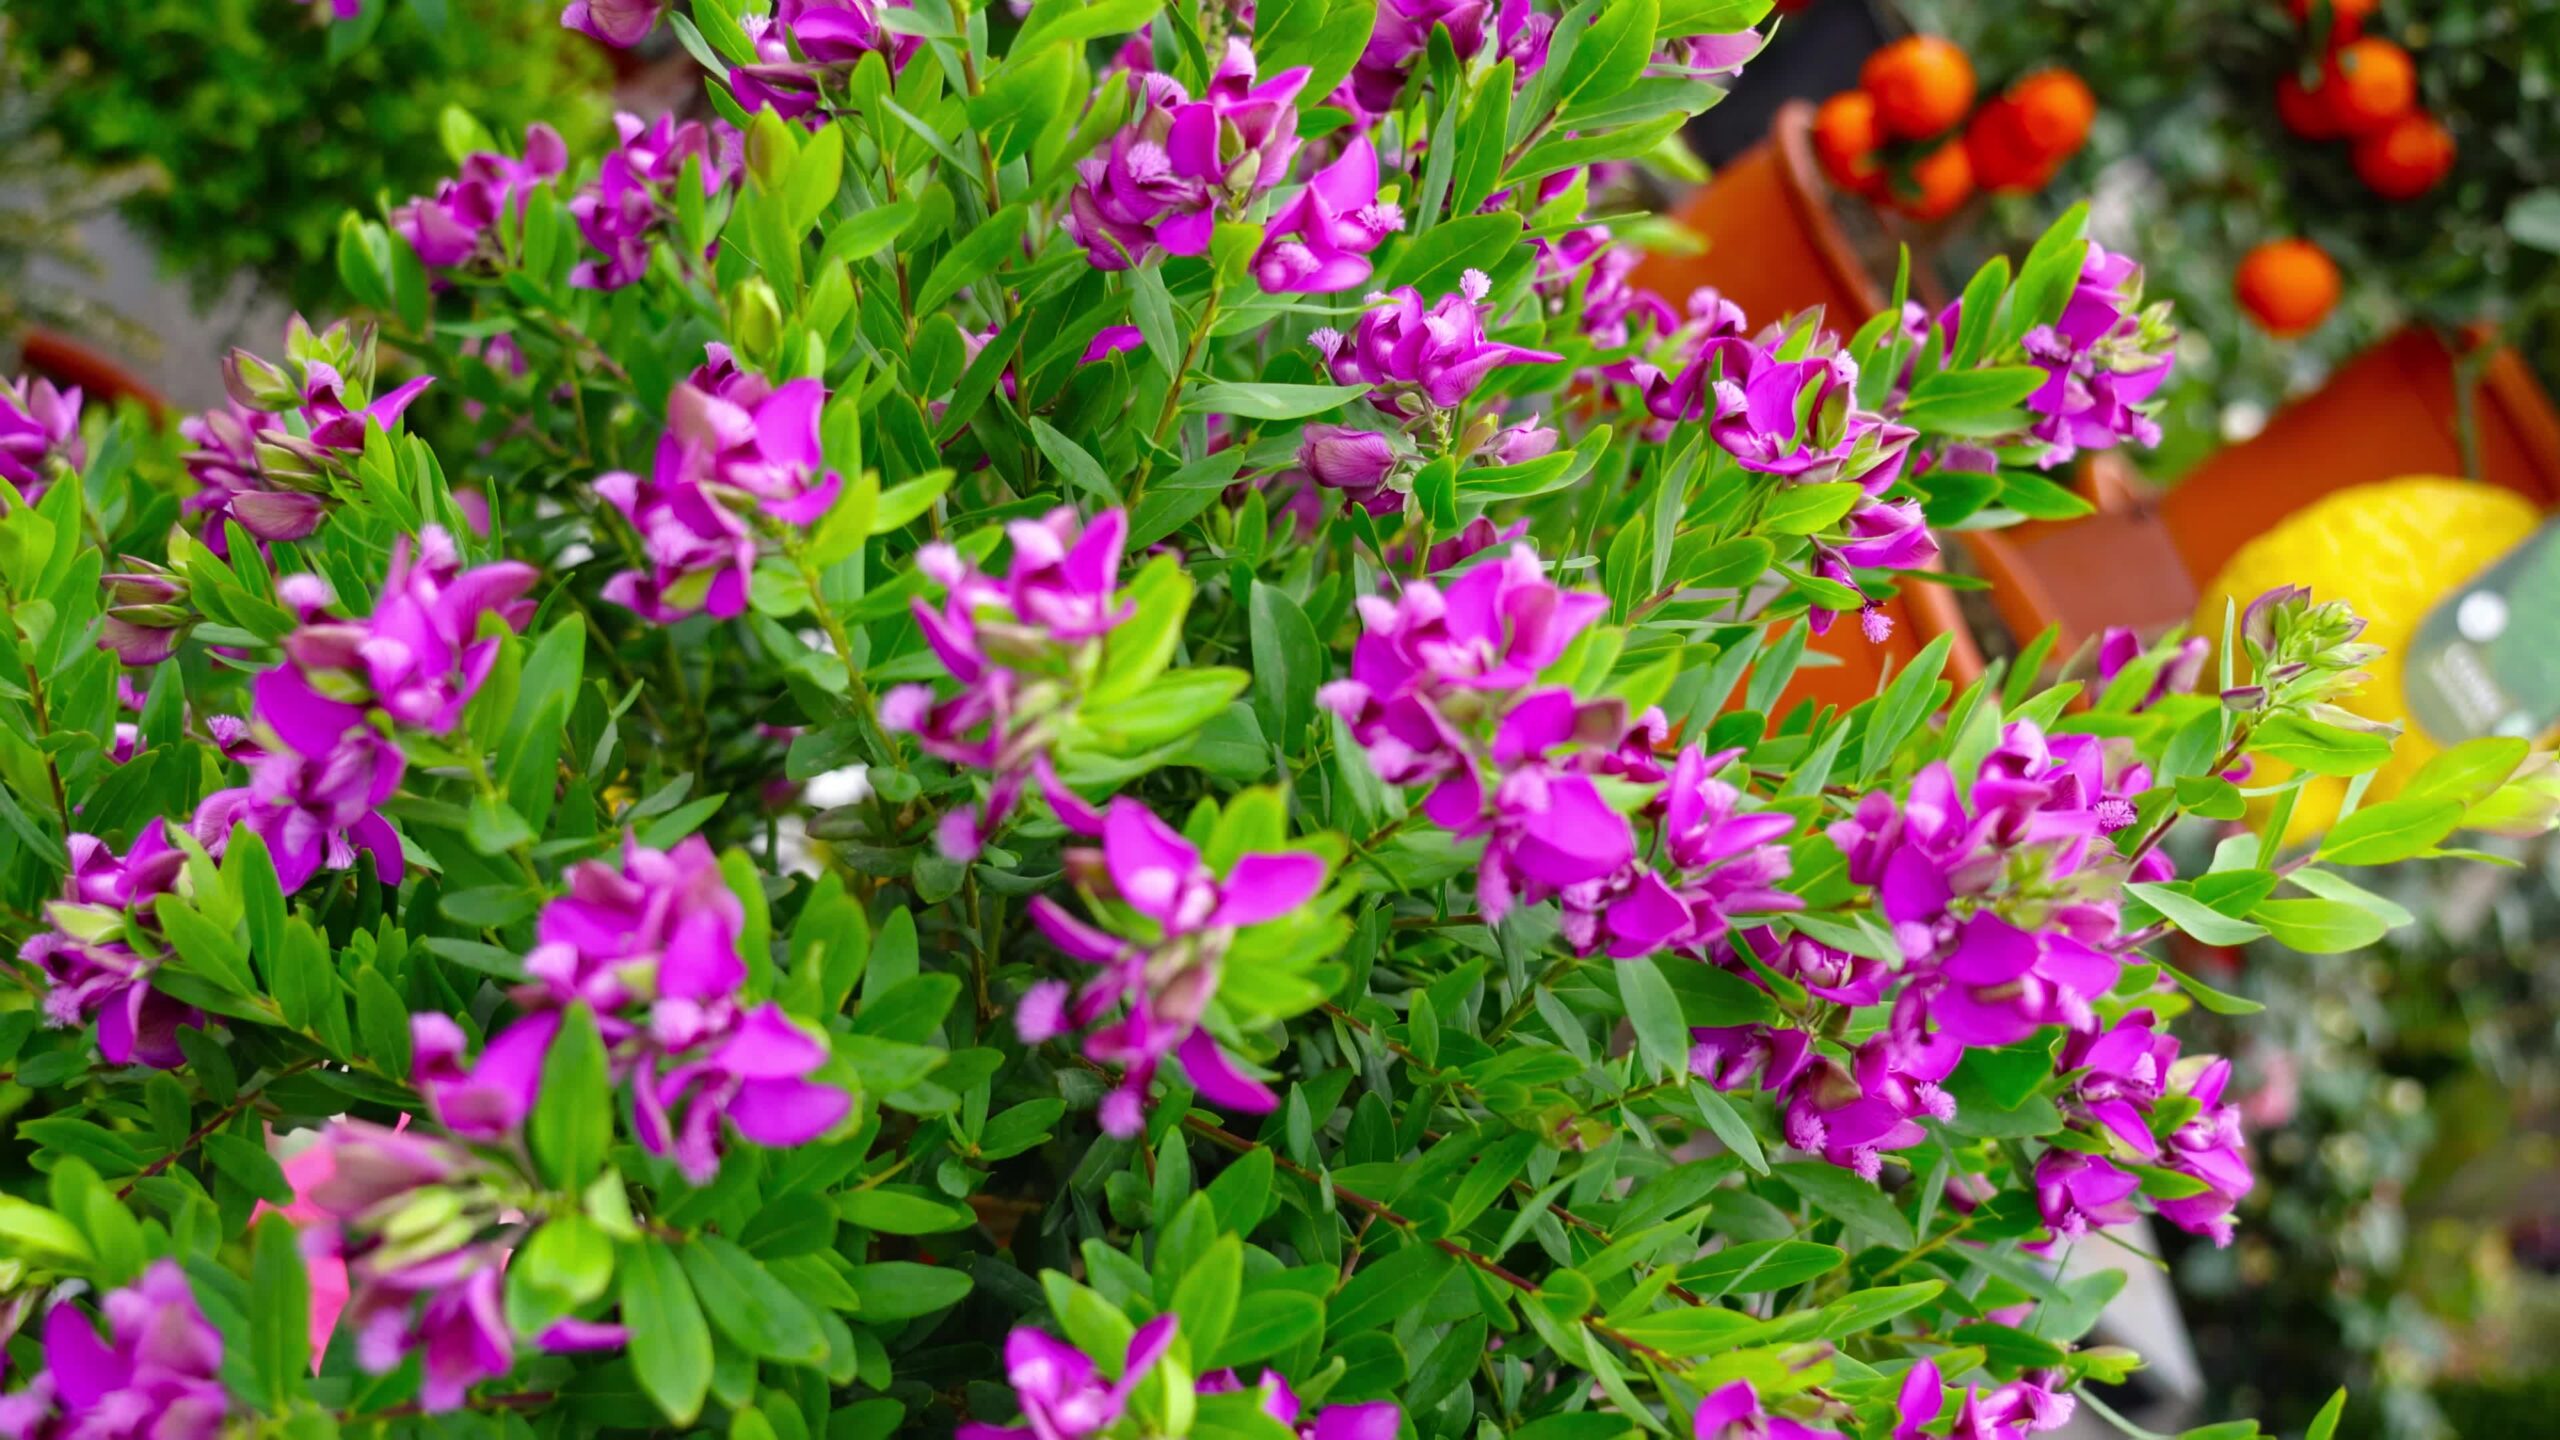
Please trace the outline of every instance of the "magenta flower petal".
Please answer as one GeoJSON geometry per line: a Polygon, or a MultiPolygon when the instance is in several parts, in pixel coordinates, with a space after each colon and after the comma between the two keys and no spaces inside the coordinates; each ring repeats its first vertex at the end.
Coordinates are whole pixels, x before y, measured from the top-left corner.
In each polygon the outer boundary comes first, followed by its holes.
{"type": "Polygon", "coordinates": [[[1205,1029],[1194,1029],[1175,1052],[1192,1086],[1211,1106],[1259,1114],[1276,1110],[1279,1098],[1267,1086],[1240,1071],[1205,1029]]]}
{"type": "Polygon", "coordinates": [[[1247,926],[1275,919],[1303,905],[1322,887],[1327,867],[1319,856],[1300,853],[1278,854],[1250,854],[1240,857],[1221,885],[1224,899],[1208,923],[1223,926],[1247,926]]]}

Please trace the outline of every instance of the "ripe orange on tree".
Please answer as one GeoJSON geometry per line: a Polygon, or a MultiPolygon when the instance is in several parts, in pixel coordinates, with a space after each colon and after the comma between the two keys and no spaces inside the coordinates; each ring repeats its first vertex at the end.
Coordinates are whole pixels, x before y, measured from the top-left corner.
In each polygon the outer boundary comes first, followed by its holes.
{"type": "MultiPolygon", "coordinates": [[[[2352,41],[2361,34],[2365,23],[2378,6],[2378,0],[2325,0],[2331,19],[2330,42],[2334,45],[2352,41]]],[[[2288,0],[2288,7],[2294,19],[2307,27],[2313,20],[2316,7],[2323,4],[2324,0],[2288,0]]]]}
{"type": "Polygon", "coordinates": [[[1869,56],[1861,68],[1860,87],[1874,98],[1878,120],[1887,135],[1908,140],[1926,139],[1948,132],[1965,118],[1976,96],[1976,80],[1972,64],[1961,48],[1939,36],[1911,36],[1884,46],[1869,56]]]}
{"type": "Polygon", "coordinates": [[[1956,211],[1973,192],[1975,180],[1967,148],[1961,139],[1951,139],[1912,164],[1907,183],[1896,182],[1892,195],[1893,203],[1908,217],[1925,222],[1942,219],[1956,211]]]}
{"type": "Polygon", "coordinates": [[[2096,113],[2096,100],[2088,85],[2075,72],[2057,67],[2040,70],[2021,78],[2010,87],[2006,99],[2016,107],[2018,130],[2040,159],[2056,160],[2068,157],[2084,145],[2096,113]]]}
{"type": "Polygon", "coordinates": [[[2349,136],[2361,136],[2383,129],[2415,107],[2417,94],[2415,66],[2406,50],[2388,39],[2365,37],[2339,49],[2326,61],[2321,88],[2338,131],[2349,136]]]}
{"type": "Polygon", "coordinates": [[[1862,90],[1850,90],[1833,95],[1816,109],[1812,127],[1812,139],[1817,159],[1833,182],[1847,189],[1868,194],[1876,193],[1885,175],[1878,154],[1884,139],[1873,98],[1862,90]]]}
{"type": "Polygon", "coordinates": [[[2324,141],[2340,138],[2337,122],[2330,112],[2328,98],[2323,88],[2305,86],[2291,73],[2279,78],[2276,88],[2276,101],[2279,118],[2288,131],[2305,140],[2324,141]]]}
{"type": "Polygon", "coordinates": [[[2378,195],[2391,200],[2408,200],[2423,194],[2442,181],[2453,165],[2456,148],[2454,138],[2444,125],[2423,111],[2412,110],[2382,129],[2356,140],[2352,155],[2354,169],[2367,186],[2378,195]]]}
{"type": "Polygon", "coordinates": [[[1974,182],[1982,189],[2000,193],[2028,193],[2042,188],[2052,177],[2060,158],[2043,156],[2027,137],[2020,105],[2012,96],[2001,96],[1977,109],[1968,125],[1963,139],[1974,182]]]}
{"type": "Polygon", "coordinates": [[[2300,335],[2316,327],[2336,304],[2342,287],[2337,265],[2319,246],[2305,239],[2293,238],[2260,243],[2243,258],[2235,274],[2235,296],[2241,305],[2263,329],[2280,338],[2300,335]]]}

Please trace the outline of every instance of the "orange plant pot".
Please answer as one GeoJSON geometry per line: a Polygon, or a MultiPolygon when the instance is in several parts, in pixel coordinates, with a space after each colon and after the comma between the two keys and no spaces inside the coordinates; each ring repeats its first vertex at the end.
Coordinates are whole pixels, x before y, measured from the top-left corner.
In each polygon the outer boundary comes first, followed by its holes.
{"type": "MultiPolygon", "coordinates": [[[[2320,390],[2281,411],[2258,436],[2217,452],[2162,499],[2147,500],[2120,486],[2099,486],[2101,513],[2069,521],[1963,535],[2007,628],[2023,643],[2049,624],[2060,624],[2063,654],[2111,624],[2156,629],[2191,616],[2199,591],[2241,546],[2305,506],[2340,489],[2411,475],[2463,473],[2456,357],[2433,332],[2408,329],[2370,348],[2333,374],[2320,390]]],[[[2515,491],[2547,510],[2560,502],[2560,415],[2520,358],[2501,349],[2482,368],[2473,405],[2481,480],[2515,491]]]]}
{"type": "Polygon", "coordinates": [[[1834,211],[1811,150],[1812,105],[1798,100],[1781,107],[1768,139],[1716,172],[1711,182],[1691,192],[1672,217],[1706,241],[1704,252],[1686,255],[1648,255],[1631,274],[1632,283],[1679,305],[1700,286],[1712,286],[1759,325],[1813,306],[1823,307],[1827,326],[1846,336],[1887,305],[1891,295],[1862,261],[1834,211]]]}
{"type": "Polygon", "coordinates": [[[132,398],[157,418],[167,411],[167,402],[158,390],[118,361],[93,347],[42,327],[32,327],[21,337],[21,368],[63,387],[78,386],[89,400],[105,404],[132,398]]]}
{"type": "MultiPolygon", "coordinates": [[[[1820,176],[1811,148],[1812,105],[1797,100],[1780,109],[1767,140],[1725,166],[1681,203],[1673,218],[1705,240],[1705,250],[1691,255],[1647,255],[1631,274],[1632,283],[1680,306],[1699,287],[1713,287],[1759,325],[1819,305],[1827,327],[1847,336],[1887,305],[1891,295],[1861,260],[1832,207],[1831,193],[1820,176]]],[[[1937,586],[1911,585],[1885,604],[1894,632],[1883,645],[1867,643],[1854,617],[1846,617],[1807,647],[1839,663],[1801,669],[1777,702],[1781,714],[1805,698],[1826,705],[1854,705],[1875,695],[1888,658],[1898,670],[1941,633],[1955,636],[1945,674],[1961,686],[1979,674],[1983,661],[1949,591],[1937,586]]]]}

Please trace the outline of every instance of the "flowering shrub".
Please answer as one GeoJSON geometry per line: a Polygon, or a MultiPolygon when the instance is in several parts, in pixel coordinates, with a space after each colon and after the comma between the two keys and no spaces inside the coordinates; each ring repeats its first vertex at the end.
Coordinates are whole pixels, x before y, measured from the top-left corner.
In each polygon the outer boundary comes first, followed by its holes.
{"type": "MultiPolygon", "coordinates": [[[[578,157],[549,134],[467,137],[454,181],[341,228],[339,274],[371,316],[233,358],[231,405],[191,423],[193,493],[157,492],[110,427],[75,445],[77,397],[27,395],[0,524],[8,613],[0,867],[19,984],[0,1039],[32,1168],[0,1200],[12,1323],[37,1327],[48,1364],[0,1407],[13,1436],[429,1429],[468,1409],[510,1429],[1253,1437],[2027,1435],[2140,1361],[2084,1339],[2120,1276],[2060,1278],[2047,1261],[2141,1214],[2223,1241],[2257,1193],[2226,1067],[2169,1033],[2185,1011],[2238,1007],[2173,964],[2170,933],[2338,950],[2378,935],[2396,911],[2324,866],[2433,855],[2457,826],[2543,822],[2523,744],[2465,746],[2301,855],[2237,829],[2182,874],[2164,838],[2242,816],[2261,756],[2321,775],[2370,770],[2391,745],[2333,707],[2370,654],[2341,602],[2278,591],[2203,644],[2112,637],[2096,660],[1955,676],[1945,636],[1848,710],[1786,699],[1809,646],[1881,642],[1894,585],[1932,580],[1933,526],[2001,523],[2052,502],[2038,466],[2147,434],[2170,323],[2072,219],[1940,314],[1885,315],[1859,331],[1637,295],[1595,207],[1748,57],[1758,3],[1260,5],[1034,4],[1021,19],[940,3],[704,0],[667,21],[709,70],[717,121],[623,125],[615,150],[578,157]]],[[[567,20],[611,39],[647,31],[658,6],[581,4],[567,20]]]]}

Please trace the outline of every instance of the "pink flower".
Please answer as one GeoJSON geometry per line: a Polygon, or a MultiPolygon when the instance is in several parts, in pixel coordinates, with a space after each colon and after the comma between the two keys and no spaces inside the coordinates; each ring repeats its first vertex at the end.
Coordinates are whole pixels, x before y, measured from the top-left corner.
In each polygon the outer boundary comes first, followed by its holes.
{"type": "Polygon", "coordinates": [[[1319,330],[1313,338],[1337,383],[1370,385],[1370,404],[1400,419],[1415,419],[1423,406],[1449,410],[1460,406],[1493,370],[1503,365],[1554,362],[1562,356],[1489,340],[1484,332],[1484,302],[1491,280],[1480,271],[1468,270],[1459,289],[1426,309],[1418,292],[1408,285],[1373,299],[1347,339],[1332,330],[1319,330]]]}
{"type": "MultiPolygon", "coordinates": [[[[1092,1025],[1115,1007],[1125,1007],[1121,1018],[1090,1032],[1083,1047],[1090,1059],[1124,1068],[1122,1082],[1102,1108],[1104,1129],[1122,1137],[1136,1132],[1155,1071],[1167,1055],[1177,1058],[1191,1084],[1210,1104],[1260,1114],[1275,1108],[1278,1098],[1236,1066],[1202,1025],[1234,931],[1280,918],[1311,899],[1323,884],[1327,867],[1320,857],[1299,851],[1239,855],[1223,877],[1210,871],[1196,848],[1135,799],[1116,797],[1100,825],[1102,848],[1070,851],[1069,868],[1088,890],[1114,897],[1141,921],[1141,934],[1127,937],[1079,920],[1045,895],[1029,901],[1030,916],[1047,937],[1071,957],[1102,967],[1080,990],[1066,1016],[1076,1028],[1092,1025]]],[[[1030,1010],[1034,1034],[1058,1033],[1054,994],[1045,994],[1030,1010]]]]}
{"type": "Polygon", "coordinates": [[[560,136],[549,126],[538,122],[528,129],[521,159],[494,152],[477,152],[466,158],[457,177],[443,183],[432,197],[415,198],[391,211],[392,228],[407,239],[425,265],[433,269],[457,268],[494,255],[493,228],[517,209],[527,191],[558,176],[567,166],[567,150],[560,136]]]}
{"type": "Polygon", "coordinates": [[[1138,104],[1137,116],[1104,150],[1079,161],[1065,226],[1098,269],[1120,270],[1143,262],[1156,252],[1192,257],[1206,252],[1219,217],[1236,213],[1286,176],[1298,148],[1296,98],[1309,76],[1305,68],[1292,69],[1258,85],[1250,44],[1233,36],[1203,97],[1194,101],[1177,81],[1161,73],[1131,73],[1126,79],[1138,104]]]}
{"type": "Polygon", "coordinates": [[[1365,132],[1353,140],[1339,159],[1317,171],[1307,184],[1272,214],[1252,263],[1257,282],[1266,293],[1328,293],[1349,289],[1368,280],[1374,269],[1368,257],[1388,236],[1406,228],[1401,208],[1380,198],[1379,160],[1373,141],[1365,132]]]}

